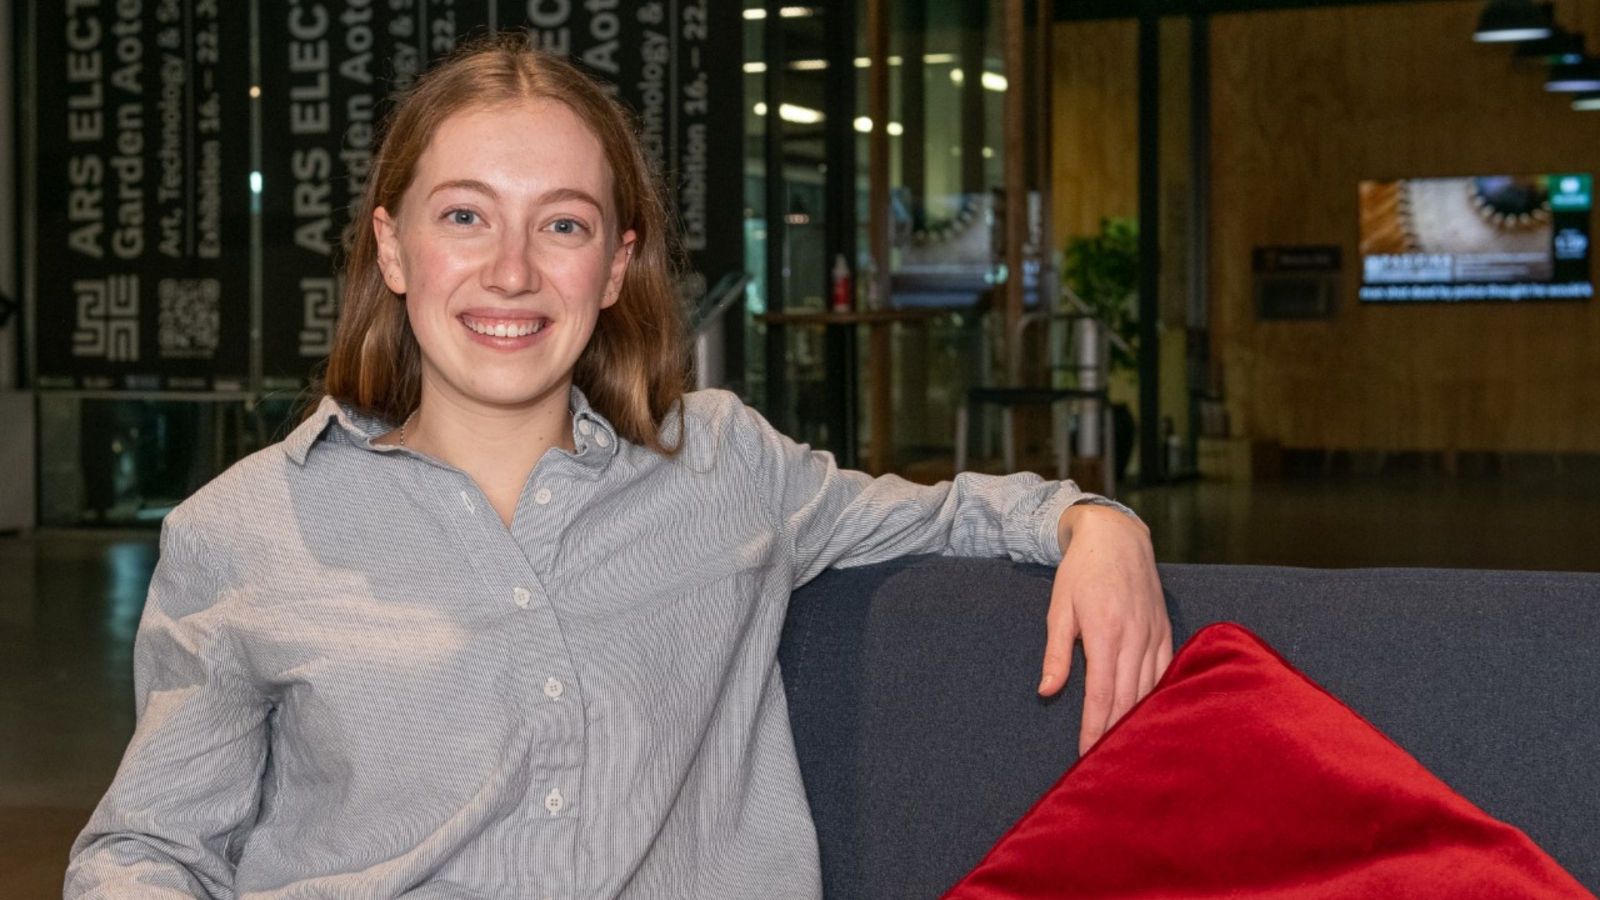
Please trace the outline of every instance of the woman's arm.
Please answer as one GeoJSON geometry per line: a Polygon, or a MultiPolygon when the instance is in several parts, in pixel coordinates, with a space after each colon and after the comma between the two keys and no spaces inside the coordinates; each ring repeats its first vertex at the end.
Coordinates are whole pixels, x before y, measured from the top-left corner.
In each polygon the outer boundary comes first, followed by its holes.
{"type": "Polygon", "coordinates": [[[723,419],[721,437],[744,459],[768,504],[781,538],[789,544],[796,588],[828,568],[864,565],[907,555],[931,553],[975,557],[997,557],[1053,565],[1062,558],[1058,535],[1062,514],[1071,506],[1088,501],[1107,502],[1079,490],[1072,482],[1052,482],[1028,472],[1000,477],[968,472],[936,485],[920,485],[890,474],[875,478],[861,472],[839,468],[832,454],[798,444],[772,427],[759,413],[727,394],[725,406],[713,413],[723,419]]]}
{"type": "Polygon", "coordinates": [[[196,536],[177,524],[181,509],[163,527],[160,554],[135,642],[134,660],[137,727],[113,782],[71,850],[64,894],[65,898],[182,897],[233,897],[233,873],[239,848],[255,820],[268,745],[266,721],[271,705],[231,664],[225,637],[219,634],[213,607],[220,583],[196,536]]]}
{"type": "Polygon", "coordinates": [[[1147,527],[1127,508],[1079,490],[1073,482],[1050,482],[1028,472],[1004,477],[965,473],[935,486],[917,485],[891,475],[878,478],[838,468],[831,455],[796,444],[735,398],[727,435],[742,451],[772,503],[779,528],[791,547],[795,586],[802,585],[828,567],[856,566],[916,553],[1006,558],[1058,566],[1047,623],[1047,645],[1039,693],[1052,696],[1066,683],[1073,644],[1081,637],[1086,651],[1085,708],[1079,750],[1086,749],[1153,687],[1171,660],[1171,631],[1147,527]]]}

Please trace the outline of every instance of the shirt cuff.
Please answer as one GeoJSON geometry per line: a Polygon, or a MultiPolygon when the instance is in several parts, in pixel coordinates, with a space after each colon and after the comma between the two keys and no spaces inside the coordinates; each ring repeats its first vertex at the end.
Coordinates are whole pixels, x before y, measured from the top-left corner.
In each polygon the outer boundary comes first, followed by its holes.
{"type": "Polygon", "coordinates": [[[1071,480],[1060,482],[1059,490],[1040,507],[1037,539],[1043,558],[1059,563],[1065,553],[1059,542],[1059,528],[1060,518],[1068,508],[1080,504],[1089,504],[1116,509],[1136,521],[1142,521],[1132,509],[1123,504],[1100,495],[1084,492],[1071,480]]]}

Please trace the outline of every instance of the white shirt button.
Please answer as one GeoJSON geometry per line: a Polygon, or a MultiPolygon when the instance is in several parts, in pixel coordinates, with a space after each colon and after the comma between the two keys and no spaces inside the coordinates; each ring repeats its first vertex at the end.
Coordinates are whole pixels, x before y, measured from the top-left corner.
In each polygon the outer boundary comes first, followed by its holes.
{"type": "Polygon", "coordinates": [[[527,608],[531,600],[531,594],[527,589],[519,586],[513,589],[513,598],[516,605],[522,608],[527,608]]]}
{"type": "Polygon", "coordinates": [[[608,436],[603,432],[597,432],[594,436],[595,443],[601,448],[605,448],[609,446],[610,440],[608,436]]]}
{"type": "Polygon", "coordinates": [[[552,788],[545,798],[544,804],[549,813],[553,816],[558,814],[565,807],[565,800],[558,788],[552,788]]]}
{"type": "Polygon", "coordinates": [[[564,684],[558,679],[552,676],[548,678],[544,686],[543,690],[546,696],[553,700],[559,699],[564,693],[564,684]]]}
{"type": "Polygon", "coordinates": [[[547,488],[541,487],[536,492],[534,496],[535,502],[539,505],[546,505],[552,500],[552,492],[547,488]]]}
{"type": "Polygon", "coordinates": [[[475,512],[475,506],[469,493],[465,490],[460,492],[460,496],[466,509],[470,512],[475,512]]]}
{"type": "Polygon", "coordinates": [[[591,434],[593,430],[593,425],[588,419],[581,419],[578,424],[578,430],[582,435],[587,436],[591,434]]]}

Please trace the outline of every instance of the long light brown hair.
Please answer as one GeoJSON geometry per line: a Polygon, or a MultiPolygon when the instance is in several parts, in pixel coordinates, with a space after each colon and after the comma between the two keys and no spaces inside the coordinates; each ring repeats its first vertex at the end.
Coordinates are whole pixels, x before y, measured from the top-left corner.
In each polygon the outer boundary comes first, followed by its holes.
{"type": "Polygon", "coordinates": [[[624,108],[571,62],[531,46],[524,32],[509,31],[467,42],[398,96],[382,130],[365,188],[345,234],[341,313],[322,381],[323,393],[396,424],[403,421],[421,401],[421,351],[409,325],[403,300],[388,289],[380,272],[372,216],[381,207],[396,215],[424,150],[445,119],[463,110],[543,99],[564,103],[591,129],[603,147],[611,171],[617,227],[613,240],[631,228],[636,238],[617,302],[602,310],[594,332],[575,365],[574,382],[626,440],[672,456],[681,446],[681,434],[671,447],[662,444],[662,425],[675,408],[681,416],[681,398],[686,388],[688,358],[681,305],[675,285],[676,244],[656,178],[624,108]]]}

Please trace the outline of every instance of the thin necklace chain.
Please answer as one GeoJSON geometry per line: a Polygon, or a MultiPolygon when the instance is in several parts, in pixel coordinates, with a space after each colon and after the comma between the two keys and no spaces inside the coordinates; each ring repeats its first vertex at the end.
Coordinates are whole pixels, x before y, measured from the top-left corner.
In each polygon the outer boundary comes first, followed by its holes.
{"type": "Polygon", "coordinates": [[[400,429],[399,442],[399,446],[406,447],[406,435],[407,427],[416,414],[415,408],[402,423],[400,429]]]}

